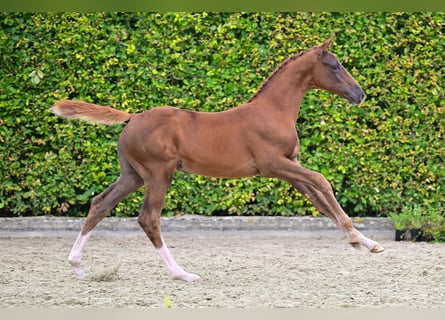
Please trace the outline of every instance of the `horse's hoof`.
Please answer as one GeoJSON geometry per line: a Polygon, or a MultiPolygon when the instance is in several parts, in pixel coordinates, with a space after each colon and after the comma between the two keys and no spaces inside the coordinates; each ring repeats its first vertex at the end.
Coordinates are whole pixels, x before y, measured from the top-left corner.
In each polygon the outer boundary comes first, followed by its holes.
{"type": "Polygon", "coordinates": [[[197,275],[189,273],[185,273],[175,276],[173,276],[173,279],[178,280],[184,281],[187,282],[193,282],[199,279],[200,277],[197,275]]]}
{"type": "Polygon", "coordinates": [[[82,280],[86,279],[87,278],[87,274],[82,270],[78,271],[75,271],[77,279],[82,280]]]}
{"type": "Polygon", "coordinates": [[[378,244],[377,244],[371,248],[370,251],[372,253],[380,253],[384,251],[385,249],[383,247],[378,244]]]}
{"type": "Polygon", "coordinates": [[[78,267],[73,267],[74,272],[77,278],[77,279],[82,280],[86,278],[87,276],[87,275],[83,270],[82,268],[78,267]]]}

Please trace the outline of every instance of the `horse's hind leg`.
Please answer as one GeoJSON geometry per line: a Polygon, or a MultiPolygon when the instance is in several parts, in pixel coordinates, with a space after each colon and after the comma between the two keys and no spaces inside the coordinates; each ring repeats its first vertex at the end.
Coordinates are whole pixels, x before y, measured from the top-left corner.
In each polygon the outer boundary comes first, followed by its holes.
{"type": "Polygon", "coordinates": [[[136,190],[143,185],[143,181],[139,176],[123,157],[121,159],[121,175],[116,182],[103,192],[94,198],[85,222],[80,233],[69,254],[69,261],[73,268],[78,278],[85,278],[86,274],[81,267],[81,258],[83,250],[90,236],[92,231],[96,226],[115,206],[132,192],[136,190]]]}
{"type": "Polygon", "coordinates": [[[174,170],[167,170],[162,174],[162,169],[157,171],[156,177],[150,177],[146,182],[145,189],[146,187],[144,202],[138,220],[139,224],[153,244],[163,263],[172,277],[177,280],[182,280],[187,282],[191,282],[199,279],[199,276],[184,271],[176,262],[171,254],[162,237],[160,222],[160,215],[163,205],[166,193],[171,181],[174,170]]]}

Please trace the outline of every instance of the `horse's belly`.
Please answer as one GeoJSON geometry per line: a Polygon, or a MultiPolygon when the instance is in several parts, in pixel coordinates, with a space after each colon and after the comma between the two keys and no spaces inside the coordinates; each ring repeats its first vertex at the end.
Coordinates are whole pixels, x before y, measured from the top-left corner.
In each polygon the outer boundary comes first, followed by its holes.
{"type": "Polygon", "coordinates": [[[231,161],[228,159],[223,158],[210,160],[202,159],[198,156],[191,160],[181,159],[177,169],[184,172],[196,174],[210,177],[227,178],[238,178],[257,175],[259,172],[255,165],[254,161],[252,160],[231,161]]]}

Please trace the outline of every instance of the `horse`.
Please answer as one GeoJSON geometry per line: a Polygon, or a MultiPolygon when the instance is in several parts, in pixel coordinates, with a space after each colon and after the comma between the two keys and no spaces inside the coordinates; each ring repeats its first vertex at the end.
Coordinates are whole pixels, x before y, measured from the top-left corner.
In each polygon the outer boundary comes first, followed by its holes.
{"type": "Polygon", "coordinates": [[[166,194],[176,170],[209,177],[232,178],[259,176],[283,179],[288,182],[311,202],[319,212],[330,218],[346,235],[353,248],[363,246],[373,253],[383,252],[384,248],[377,242],[370,239],[354,228],[351,219],[337,202],[331,185],[323,175],[303,167],[297,159],[300,144],[295,126],[304,94],[311,89],[325,90],[346,99],[350,103],[356,105],[362,103],[366,95],[356,81],[328,49],[333,41],[333,36],[323,43],[288,58],[267,78],[251,98],[239,106],[220,112],[197,112],[163,105],[140,113],[129,113],[110,107],[72,100],[62,100],[55,103],[49,111],[63,118],[84,120],[109,125],[126,123],[118,140],[118,155],[120,163],[120,176],[109,188],[93,198],[87,217],[71,250],[68,259],[77,277],[81,279],[87,276],[81,266],[82,252],[94,228],[116,205],[134,191],[144,186],[145,190],[143,203],[137,221],[154,246],[159,256],[172,278],[189,282],[197,280],[200,276],[185,271],[174,259],[163,238],[161,231],[160,216],[166,194]]]}

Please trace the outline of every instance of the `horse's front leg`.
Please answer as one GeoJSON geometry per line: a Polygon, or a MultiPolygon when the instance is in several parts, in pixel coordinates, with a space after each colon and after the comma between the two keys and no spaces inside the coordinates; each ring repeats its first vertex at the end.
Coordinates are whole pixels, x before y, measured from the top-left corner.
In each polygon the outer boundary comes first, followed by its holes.
{"type": "Polygon", "coordinates": [[[340,229],[344,231],[348,238],[351,245],[357,248],[361,245],[365,246],[369,251],[375,253],[381,252],[385,249],[375,241],[368,238],[356,229],[353,226],[350,217],[345,213],[336,200],[332,191],[322,192],[312,185],[305,183],[296,181],[291,184],[313,203],[317,210],[331,219],[340,229]]]}
{"type": "Polygon", "coordinates": [[[281,178],[289,182],[309,200],[310,200],[318,211],[331,219],[347,236],[351,245],[355,247],[362,245],[366,247],[371,252],[376,253],[385,250],[380,244],[366,237],[360,232],[353,227],[350,217],[346,214],[338,203],[335,197],[331,186],[324,176],[317,172],[302,167],[298,162],[287,159],[282,159],[282,161],[276,161],[272,168],[272,172],[276,177],[281,178]]]}

